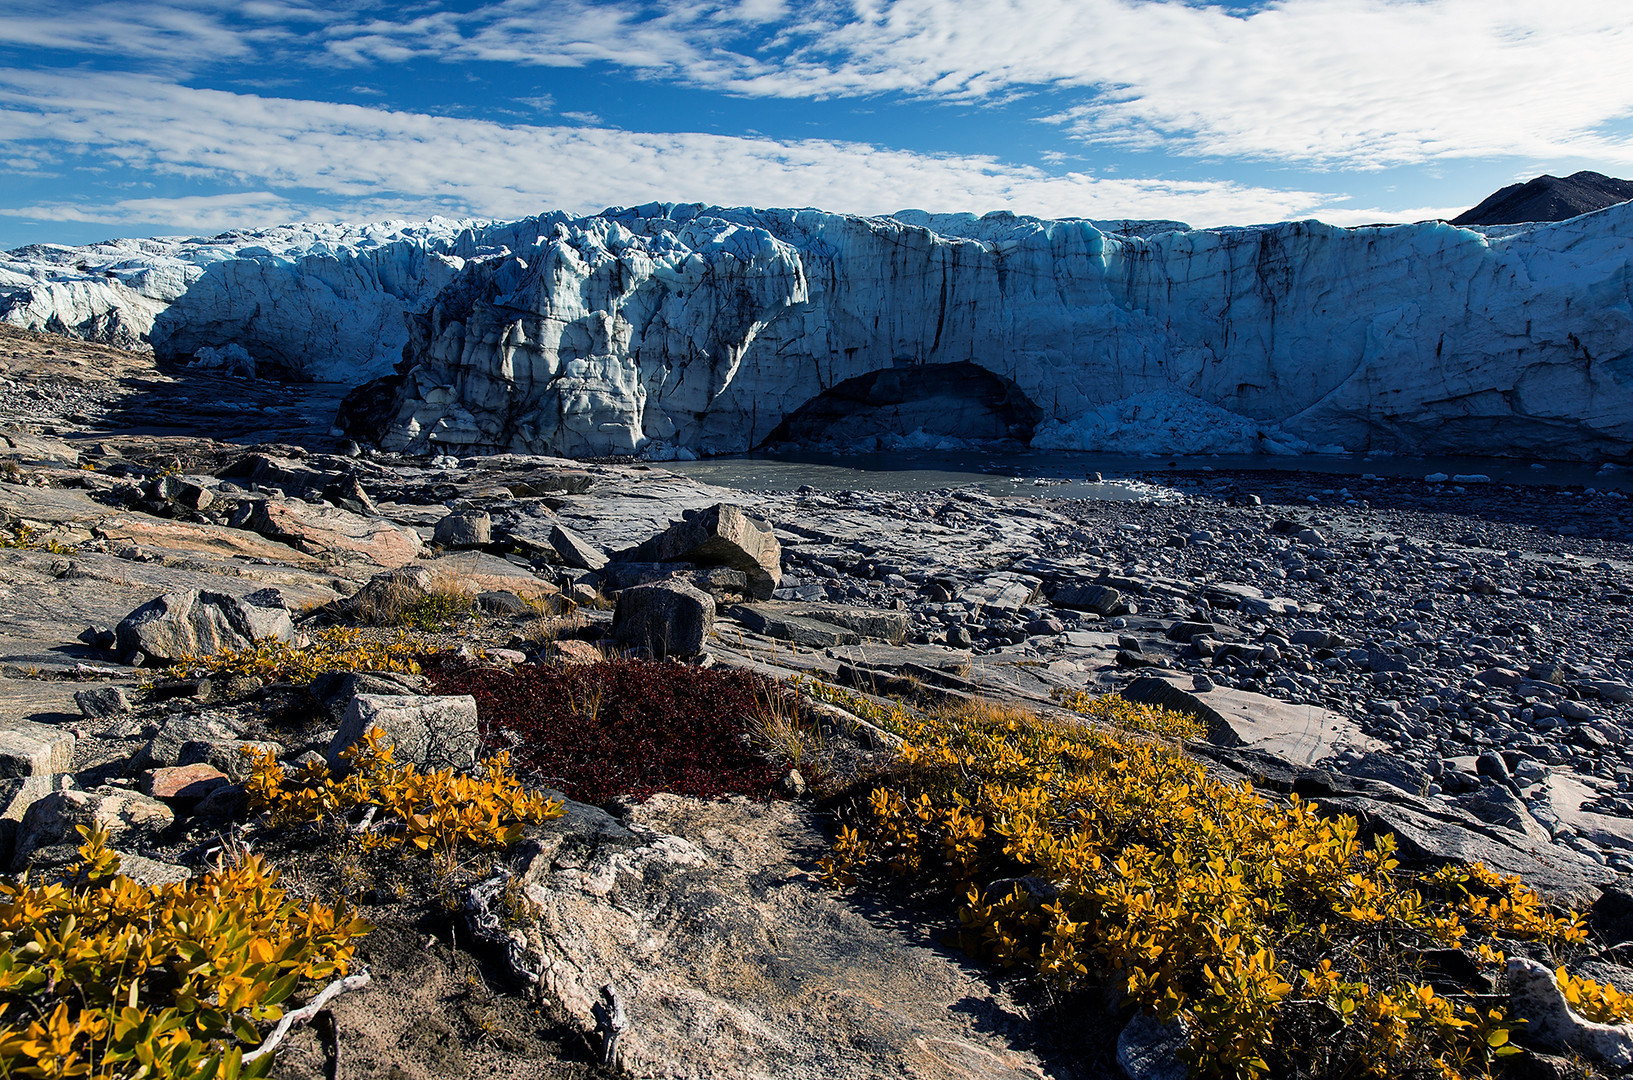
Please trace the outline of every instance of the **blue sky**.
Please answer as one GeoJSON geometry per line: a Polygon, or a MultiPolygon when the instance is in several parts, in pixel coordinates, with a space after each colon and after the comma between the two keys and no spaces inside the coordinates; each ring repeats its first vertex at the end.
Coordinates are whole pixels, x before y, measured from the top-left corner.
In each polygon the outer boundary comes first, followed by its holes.
{"type": "Polygon", "coordinates": [[[1516,178],[1584,169],[1633,176],[1633,23],[1624,0],[1299,0],[1219,5],[1196,0],[671,0],[521,0],[387,3],[374,0],[9,0],[0,14],[0,249],[38,241],[81,243],[114,236],[202,233],[298,220],[523,216],[556,208],[579,212],[657,200],[822,208],[872,214],[904,208],[1111,218],[1171,218],[1210,226],[1313,217],[1343,225],[1453,215],[1516,178]]]}

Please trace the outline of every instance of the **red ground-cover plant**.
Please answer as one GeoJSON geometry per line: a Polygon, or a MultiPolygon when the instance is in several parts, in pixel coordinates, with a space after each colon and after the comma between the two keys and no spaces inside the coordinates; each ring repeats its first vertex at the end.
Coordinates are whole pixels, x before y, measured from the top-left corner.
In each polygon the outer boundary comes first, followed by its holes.
{"type": "Polygon", "coordinates": [[[659,791],[709,798],[740,794],[764,799],[789,767],[769,760],[755,747],[752,734],[761,705],[780,692],[776,685],[746,672],[625,659],[588,665],[530,664],[510,670],[433,658],[424,667],[437,693],[473,695],[486,739],[494,749],[510,749],[514,768],[559,789],[576,801],[598,804],[618,795],[644,797],[659,791]]]}

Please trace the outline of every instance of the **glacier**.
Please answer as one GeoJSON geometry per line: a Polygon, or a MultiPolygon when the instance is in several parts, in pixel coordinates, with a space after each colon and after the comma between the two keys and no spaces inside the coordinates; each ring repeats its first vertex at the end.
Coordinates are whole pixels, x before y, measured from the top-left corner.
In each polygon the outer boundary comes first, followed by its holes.
{"type": "Polygon", "coordinates": [[[1192,230],[1176,222],[1116,222],[904,211],[885,216],[658,203],[578,217],[556,212],[512,222],[463,221],[291,226],[198,239],[118,241],[82,248],[35,246],[0,255],[0,321],[191,357],[239,345],[257,372],[363,384],[341,423],[391,449],[440,455],[507,451],[664,458],[745,451],[778,441],[934,446],[995,439],[1050,449],[1166,453],[1391,452],[1628,461],[1633,445],[1633,203],[1532,227],[1462,228],[1439,222],[1343,229],[1311,221],[1192,230]]]}

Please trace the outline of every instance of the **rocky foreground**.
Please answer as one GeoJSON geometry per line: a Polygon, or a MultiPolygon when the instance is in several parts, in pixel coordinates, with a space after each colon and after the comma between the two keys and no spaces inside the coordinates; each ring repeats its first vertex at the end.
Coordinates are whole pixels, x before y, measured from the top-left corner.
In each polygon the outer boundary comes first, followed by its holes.
{"type": "MultiPolygon", "coordinates": [[[[418,459],[375,453],[329,438],[321,410],[270,384],[250,384],[276,416],[171,413],[147,435],[116,419],[186,384],[140,357],[15,335],[10,385],[0,397],[0,762],[0,844],[13,872],[61,863],[76,822],[108,823],[131,872],[159,881],[193,872],[237,833],[243,746],[270,748],[288,763],[332,756],[361,717],[406,717],[444,753],[474,755],[475,716],[414,677],[332,680],[309,691],[258,679],[175,679],[168,665],[219,646],[308,633],[388,589],[426,592],[451,583],[478,596],[483,614],[440,637],[506,664],[637,651],[818,681],[875,702],[894,695],[985,695],[1049,710],[1078,689],[1166,704],[1204,718],[1210,733],[1192,748],[1221,772],[1278,794],[1296,792],[1397,836],[1408,866],[1477,859],[1595,912],[1595,926],[1612,944],[1633,936],[1625,874],[1633,869],[1633,645],[1624,612],[1633,598],[1633,516],[1614,494],[1393,480],[1335,483],[1283,475],[1178,473],[1144,503],[997,498],[971,488],[919,493],[729,491],[639,463],[591,464],[536,456],[418,459]],[[538,597],[573,599],[574,618],[541,626],[538,597]],[[43,400],[78,388],[86,400],[47,416],[43,400]],[[74,361],[102,375],[74,382],[74,361]]],[[[376,987],[337,1005],[348,1075],[592,1075],[602,1055],[636,1076],[1094,1076],[1115,1068],[1115,1040],[940,946],[934,916],[838,896],[812,880],[829,824],[809,800],[716,802],[661,796],[572,811],[514,857],[534,907],[521,927],[496,918],[494,893],[470,892],[466,928],[441,939],[390,921],[396,897],[377,895],[376,987]],[[491,992],[471,956],[485,957],[493,985],[529,985],[537,1002],[491,992]],[[627,1008],[626,1025],[611,1037],[608,987],[627,1008]]],[[[833,733],[863,767],[890,737],[839,708],[833,733]]],[[[304,1035],[280,1069],[316,1076],[337,1053],[304,1035]]],[[[1633,978],[1606,955],[1577,966],[1624,986],[1633,978]]]]}

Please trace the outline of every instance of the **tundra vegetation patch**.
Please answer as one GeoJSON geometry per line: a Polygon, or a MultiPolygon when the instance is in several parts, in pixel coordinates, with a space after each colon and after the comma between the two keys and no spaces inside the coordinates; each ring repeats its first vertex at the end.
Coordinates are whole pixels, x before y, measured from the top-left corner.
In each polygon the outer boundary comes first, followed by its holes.
{"type": "Polygon", "coordinates": [[[598,804],[619,795],[641,798],[660,791],[709,799],[739,794],[764,799],[788,771],[789,763],[769,760],[757,747],[759,720],[768,702],[786,693],[775,684],[743,671],[621,660],[584,665],[531,664],[508,670],[435,657],[424,664],[437,694],[472,694],[489,744],[512,751],[518,770],[562,790],[575,801],[598,804]]]}
{"type": "MultiPolygon", "coordinates": [[[[1553,910],[1518,880],[1473,864],[1413,875],[1399,869],[1390,835],[1365,843],[1353,816],[1321,817],[1315,805],[1292,796],[1284,804],[1217,779],[1172,743],[1137,729],[1171,727],[1145,716],[1111,731],[1049,721],[1010,706],[976,702],[910,723],[896,765],[851,804],[823,871],[836,886],[895,877],[956,904],[961,948],[1004,966],[1024,968],[1067,992],[1099,987],[1189,1032],[1183,1058],[1203,1076],[1486,1076],[1499,1059],[1519,1052],[1508,1044],[1514,1022],[1489,998],[1510,949],[1556,954],[1586,940],[1580,916],[1553,910]],[[1475,971],[1456,987],[1430,962],[1439,950],[1460,950],[1475,971]]],[[[1580,980],[1561,982],[1596,1015],[1621,1015],[1618,1001],[1580,980]]],[[[1091,711],[1113,720],[1124,710],[1114,701],[1091,711]]]]}
{"type": "Polygon", "coordinates": [[[252,1052],[263,1040],[263,1029],[284,1017],[284,1004],[303,984],[346,974],[361,937],[373,928],[346,906],[296,901],[277,886],[279,874],[255,854],[185,881],[151,888],[119,872],[121,859],[107,847],[107,832],[81,827],[80,858],[58,882],[0,880],[0,1058],[0,1075],[50,1080],[92,1076],[98,1080],[234,1080],[267,1075],[275,1058],[252,1052]]]}

